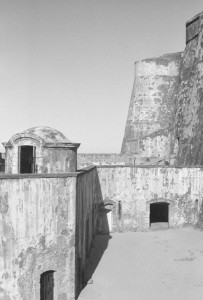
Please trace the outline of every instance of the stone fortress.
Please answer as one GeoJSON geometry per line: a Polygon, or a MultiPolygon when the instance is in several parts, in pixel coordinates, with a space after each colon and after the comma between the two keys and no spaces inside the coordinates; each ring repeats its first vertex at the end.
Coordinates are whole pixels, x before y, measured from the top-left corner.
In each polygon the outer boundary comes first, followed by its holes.
{"type": "Polygon", "coordinates": [[[203,228],[203,81],[203,12],[186,22],[186,46],[184,52],[164,55],[160,57],[148,59],[135,63],[135,77],[122,146],[120,154],[77,154],[79,143],[73,143],[57,130],[47,127],[34,127],[15,135],[4,145],[5,153],[0,156],[0,234],[1,238],[0,255],[0,300],[34,300],[43,299],[71,300],[76,299],[85,283],[84,273],[88,254],[95,234],[117,231],[147,231],[153,226],[161,223],[167,227],[174,228],[188,224],[203,228]]]}

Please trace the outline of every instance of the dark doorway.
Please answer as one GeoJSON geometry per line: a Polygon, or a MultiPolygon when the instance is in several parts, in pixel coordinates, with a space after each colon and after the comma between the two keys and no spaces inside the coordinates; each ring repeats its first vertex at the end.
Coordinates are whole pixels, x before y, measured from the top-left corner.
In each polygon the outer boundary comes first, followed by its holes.
{"type": "Polygon", "coordinates": [[[40,300],[53,300],[54,298],[54,280],[53,275],[54,271],[48,271],[41,274],[40,283],[40,300]]]}
{"type": "Polygon", "coordinates": [[[36,147],[30,146],[23,146],[19,147],[19,167],[20,173],[35,173],[35,157],[36,147]]]}
{"type": "Polygon", "coordinates": [[[150,204],[150,226],[151,224],[151,223],[164,222],[168,222],[169,208],[169,204],[164,202],[158,202],[160,203],[156,203],[150,204]]]}

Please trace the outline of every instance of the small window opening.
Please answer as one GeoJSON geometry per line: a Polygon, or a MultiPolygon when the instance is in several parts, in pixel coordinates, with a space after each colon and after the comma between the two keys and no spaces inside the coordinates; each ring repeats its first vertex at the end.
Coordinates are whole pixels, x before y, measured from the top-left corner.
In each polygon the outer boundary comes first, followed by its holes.
{"type": "Polygon", "coordinates": [[[21,174],[24,173],[35,173],[35,163],[36,151],[36,147],[30,146],[23,146],[19,147],[19,171],[21,174]]]}
{"type": "Polygon", "coordinates": [[[153,223],[162,223],[166,222],[168,223],[169,208],[169,204],[164,202],[160,202],[158,203],[154,203],[150,204],[150,226],[153,223]]]}
{"type": "Polygon", "coordinates": [[[119,222],[121,220],[122,214],[122,202],[120,201],[118,201],[118,214],[119,222]]]}
{"type": "Polygon", "coordinates": [[[54,271],[51,270],[46,272],[45,271],[42,275],[41,273],[40,282],[40,300],[53,300],[54,298],[54,279],[53,275],[54,271]]]}

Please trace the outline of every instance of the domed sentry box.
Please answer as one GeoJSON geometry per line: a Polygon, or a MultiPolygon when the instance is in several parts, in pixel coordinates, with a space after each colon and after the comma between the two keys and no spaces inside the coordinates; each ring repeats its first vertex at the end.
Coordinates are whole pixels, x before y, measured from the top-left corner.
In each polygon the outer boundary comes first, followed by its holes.
{"type": "Polygon", "coordinates": [[[49,127],[33,127],[13,136],[8,143],[3,143],[6,150],[5,161],[5,173],[9,174],[46,173],[52,173],[73,172],[77,170],[77,149],[80,144],[72,142],[68,139],[60,132],[56,130],[49,127]]]}

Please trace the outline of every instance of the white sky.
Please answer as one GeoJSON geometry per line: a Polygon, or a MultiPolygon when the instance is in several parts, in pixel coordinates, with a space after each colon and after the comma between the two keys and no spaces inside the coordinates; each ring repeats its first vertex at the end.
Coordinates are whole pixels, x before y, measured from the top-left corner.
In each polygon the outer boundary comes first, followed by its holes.
{"type": "MultiPolygon", "coordinates": [[[[131,93],[134,75],[134,61],[161,55],[161,54],[182,51],[185,46],[185,22],[203,9],[203,0],[51,0],[0,0],[0,126],[0,142],[7,142],[11,136],[33,126],[50,126],[62,132],[74,142],[81,142],[80,152],[120,152],[131,93]]],[[[0,151],[4,150],[2,145],[0,151]]]]}

